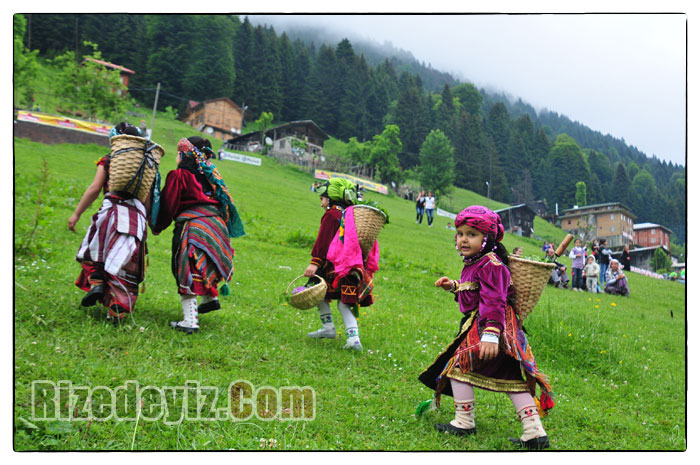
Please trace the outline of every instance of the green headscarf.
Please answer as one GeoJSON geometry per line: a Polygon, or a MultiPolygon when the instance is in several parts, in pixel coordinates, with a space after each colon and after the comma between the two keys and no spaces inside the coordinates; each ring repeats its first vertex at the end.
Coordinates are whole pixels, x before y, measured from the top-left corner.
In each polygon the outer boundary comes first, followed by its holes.
{"type": "Polygon", "coordinates": [[[331,179],[318,188],[317,191],[320,196],[327,196],[332,201],[347,205],[354,205],[357,201],[356,187],[354,183],[344,178],[331,178],[331,179]]]}

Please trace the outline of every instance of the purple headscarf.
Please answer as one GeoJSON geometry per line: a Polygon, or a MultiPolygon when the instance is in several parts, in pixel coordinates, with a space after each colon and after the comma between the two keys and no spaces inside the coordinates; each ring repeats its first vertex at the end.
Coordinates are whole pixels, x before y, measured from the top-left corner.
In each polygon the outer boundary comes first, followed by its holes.
{"type": "Polygon", "coordinates": [[[459,227],[465,224],[483,233],[483,234],[492,236],[496,242],[500,242],[504,235],[504,228],[500,216],[491,210],[485,207],[477,205],[473,205],[461,211],[457,216],[455,220],[455,227],[459,227]]]}

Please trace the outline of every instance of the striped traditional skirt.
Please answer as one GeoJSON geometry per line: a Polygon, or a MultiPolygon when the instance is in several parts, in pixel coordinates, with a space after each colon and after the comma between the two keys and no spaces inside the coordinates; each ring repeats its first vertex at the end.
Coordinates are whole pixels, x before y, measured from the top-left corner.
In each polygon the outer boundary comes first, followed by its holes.
{"type": "Polygon", "coordinates": [[[124,313],[132,312],[138,296],[138,284],[143,281],[145,272],[146,212],[144,205],[137,199],[124,199],[111,193],[107,193],[99,210],[92,218],[92,222],[82,242],[76,257],[77,261],[81,263],[82,270],[75,284],[84,291],[89,291],[91,287],[100,284],[105,285],[105,294],[101,301],[108,309],[116,305],[120,306],[119,312],[109,311],[112,316],[122,317],[124,313]]]}
{"type": "Polygon", "coordinates": [[[178,293],[186,295],[207,295],[213,297],[218,296],[217,286],[222,281],[229,281],[233,272],[233,264],[234,250],[231,246],[226,225],[221,217],[217,206],[211,205],[201,205],[183,211],[175,219],[172,247],[172,271],[178,286],[178,293]]]}
{"type": "Polygon", "coordinates": [[[435,391],[438,402],[441,394],[453,396],[449,379],[465,382],[483,389],[500,392],[530,392],[534,399],[537,384],[542,394],[536,402],[540,408],[540,414],[545,415],[554,405],[551,398],[552,390],[547,377],[539,370],[525,333],[519,325],[516,313],[508,303],[505,310],[505,326],[500,338],[498,355],[490,360],[479,359],[481,331],[478,322],[478,310],[470,312],[462,319],[457,337],[452,342],[419,377],[420,381],[435,391]]]}

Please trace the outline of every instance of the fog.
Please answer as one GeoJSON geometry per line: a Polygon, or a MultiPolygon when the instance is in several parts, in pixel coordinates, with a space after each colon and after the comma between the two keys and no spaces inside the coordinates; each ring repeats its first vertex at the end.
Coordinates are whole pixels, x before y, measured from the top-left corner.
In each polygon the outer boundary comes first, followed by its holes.
{"type": "Polygon", "coordinates": [[[252,23],[272,24],[278,33],[293,26],[324,29],[337,39],[348,37],[351,42],[363,39],[381,44],[388,42],[413,54],[417,60],[431,64],[433,68],[451,73],[462,81],[518,97],[538,109],[547,108],[602,133],[623,139],[649,156],[685,165],[686,83],[686,14],[561,14],[535,15],[478,14],[474,15],[279,15],[249,16],[252,23]]]}

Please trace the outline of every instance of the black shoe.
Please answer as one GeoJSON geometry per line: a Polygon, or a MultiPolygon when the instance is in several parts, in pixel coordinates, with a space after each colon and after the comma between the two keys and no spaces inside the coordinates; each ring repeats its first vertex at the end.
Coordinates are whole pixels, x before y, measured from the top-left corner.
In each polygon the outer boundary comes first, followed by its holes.
{"type": "Polygon", "coordinates": [[[81,306],[87,307],[94,306],[98,300],[104,297],[105,291],[103,285],[98,285],[91,288],[83,298],[81,302],[81,306]]]}
{"type": "Polygon", "coordinates": [[[197,333],[199,328],[193,328],[179,325],[180,322],[171,322],[170,324],[171,328],[176,330],[181,331],[189,335],[194,334],[192,333],[197,333]]]}
{"type": "Polygon", "coordinates": [[[472,429],[464,428],[460,428],[455,426],[450,423],[445,424],[435,424],[435,428],[440,432],[448,433],[459,436],[471,435],[476,434],[476,428],[470,428],[472,429]]]}
{"type": "Polygon", "coordinates": [[[539,437],[533,438],[527,441],[522,441],[521,439],[509,437],[508,439],[514,444],[525,448],[529,450],[542,450],[550,446],[548,436],[539,437]]]}
{"type": "Polygon", "coordinates": [[[199,314],[203,314],[221,309],[221,305],[218,299],[217,300],[213,300],[198,306],[198,312],[199,314]]]}

